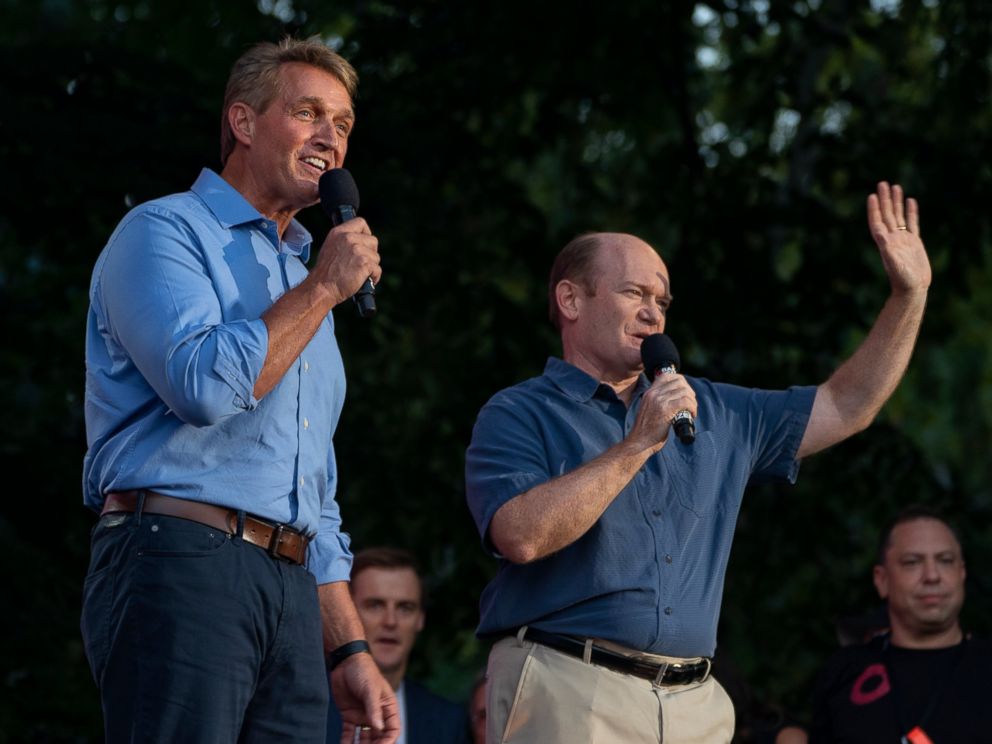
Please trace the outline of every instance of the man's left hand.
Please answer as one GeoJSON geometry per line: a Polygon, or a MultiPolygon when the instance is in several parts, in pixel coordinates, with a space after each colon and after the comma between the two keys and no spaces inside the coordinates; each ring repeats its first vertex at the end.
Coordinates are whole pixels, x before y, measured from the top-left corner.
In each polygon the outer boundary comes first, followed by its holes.
{"type": "Polygon", "coordinates": [[[367,744],[394,744],[399,736],[400,726],[397,700],[393,691],[378,669],[370,655],[366,653],[357,653],[343,660],[331,674],[331,687],[334,700],[341,714],[343,724],[341,744],[353,744],[357,741],[367,744]],[[359,738],[355,738],[356,729],[360,732],[359,738]]]}
{"type": "Polygon", "coordinates": [[[930,264],[920,234],[918,205],[915,199],[905,198],[901,187],[897,184],[891,187],[885,181],[878,183],[877,192],[868,196],[867,209],[868,224],[872,236],[878,248],[894,294],[925,292],[930,285],[932,276],[930,264]]]}

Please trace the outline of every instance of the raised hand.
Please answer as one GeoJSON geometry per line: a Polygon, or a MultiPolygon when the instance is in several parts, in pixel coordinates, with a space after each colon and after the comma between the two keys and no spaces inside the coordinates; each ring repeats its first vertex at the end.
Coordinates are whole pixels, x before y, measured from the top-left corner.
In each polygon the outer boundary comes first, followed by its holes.
{"type": "Polygon", "coordinates": [[[878,248],[894,293],[925,291],[931,283],[932,275],[928,256],[920,236],[918,203],[912,198],[905,198],[902,189],[898,184],[891,186],[883,181],[878,184],[876,193],[869,195],[867,202],[867,214],[869,230],[878,248]]]}

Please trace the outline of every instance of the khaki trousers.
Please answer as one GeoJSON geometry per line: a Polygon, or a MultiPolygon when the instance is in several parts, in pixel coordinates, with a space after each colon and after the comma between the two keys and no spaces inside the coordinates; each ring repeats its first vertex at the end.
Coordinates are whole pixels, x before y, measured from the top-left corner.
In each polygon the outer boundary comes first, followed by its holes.
{"type": "Polygon", "coordinates": [[[650,681],[586,663],[582,660],[538,644],[509,637],[496,642],[489,655],[486,744],[725,744],[730,742],[734,732],[734,713],[731,701],[724,689],[711,677],[704,682],[691,685],[655,687],[650,681]]]}

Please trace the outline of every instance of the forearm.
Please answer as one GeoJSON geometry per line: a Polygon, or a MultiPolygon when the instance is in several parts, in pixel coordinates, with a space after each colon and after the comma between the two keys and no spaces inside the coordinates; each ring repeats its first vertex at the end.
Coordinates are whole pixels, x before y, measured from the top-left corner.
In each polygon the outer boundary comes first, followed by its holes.
{"type": "Polygon", "coordinates": [[[866,428],[873,420],[896,388],[907,368],[921,326],[927,295],[926,289],[899,292],[890,296],[867,336],[852,356],[834,372],[826,382],[819,386],[809,424],[798,453],[801,458],[826,448],[866,428]]]}
{"type": "Polygon", "coordinates": [[[322,622],[325,653],[331,651],[348,642],[366,638],[364,630],[350,594],[348,582],[341,581],[317,585],[322,622]]]}
{"type": "Polygon", "coordinates": [[[268,332],[268,346],[265,361],[254,387],[254,396],[259,400],[276,386],[310,341],[327,315],[340,299],[333,296],[328,288],[310,275],[301,283],[278,299],[262,316],[268,332]]]}
{"type": "Polygon", "coordinates": [[[489,530],[490,538],[501,555],[515,563],[527,563],[548,556],[572,543],[588,531],[658,447],[645,447],[633,441],[625,440],[573,471],[529,490],[503,505],[492,518],[489,530]]]}

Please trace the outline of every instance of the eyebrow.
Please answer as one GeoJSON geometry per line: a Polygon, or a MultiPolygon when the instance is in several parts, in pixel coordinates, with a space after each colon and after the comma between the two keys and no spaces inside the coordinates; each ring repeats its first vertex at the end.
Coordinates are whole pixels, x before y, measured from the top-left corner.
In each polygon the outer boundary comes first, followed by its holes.
{"type": "MultiPolygon", "coordinates": [[[[658,274],[664,286],[664,294],[659,297],[670,305],[673,302],[674,298],[669,289],[669,285],[662,275],[658,274]]],[[[637,281],[629,280],[630,281],[625,281],[619,286],[624,287],[635,287],[643,291],[652,289],[649,285],[637,281]]]]}
{"type": "MultiPolygon", "coordinates": [[[[294,108],[300,105],[311,105],[323,111],[327,111],[328,107],[322,98],[315,96],[304,96],[294,101],[290,104],[290,108],[294,108]]],[[[340,117],[353,121],[355,117],[353,109],[349,107],[348,109],[340,114],[340,117]]]]}
{"type": "Polygon", "coordinates": [[[901,560],[909,558],[923,558],[930,556],[941,558],[942,557],[956,557],[959,555],[952,549],[948,549],[946,550],[942,550],[932,553],[928,553],[917,551],[907,551],[899,554],[897,558],[901,560]]]}

